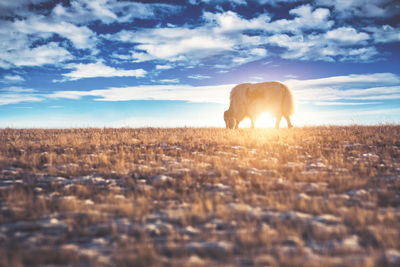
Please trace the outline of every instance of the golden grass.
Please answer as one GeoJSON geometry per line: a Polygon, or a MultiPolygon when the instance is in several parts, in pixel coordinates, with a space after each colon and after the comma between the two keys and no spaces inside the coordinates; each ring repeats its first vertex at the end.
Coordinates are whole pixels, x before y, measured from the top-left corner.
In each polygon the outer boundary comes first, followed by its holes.
{"type": "Polygon", "coordinates": [[[334,126],[287,129],[241,129],[236,131],[216,128],[138,129],[0,129],[0,266],[12,266],[58,264],[105,266],[199,266],[212,265],[331,266],[364,266],[400,264],[400,127],[394,125],[356,126],[334,126]]]}

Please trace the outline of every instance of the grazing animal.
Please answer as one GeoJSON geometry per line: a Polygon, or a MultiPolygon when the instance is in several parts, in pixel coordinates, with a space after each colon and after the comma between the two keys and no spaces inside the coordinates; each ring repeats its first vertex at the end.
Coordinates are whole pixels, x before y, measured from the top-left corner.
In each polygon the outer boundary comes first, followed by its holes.
{"type": "Polygon", "coordinates": [[[292,128],[290,117],[294,112],[294,101],[292,91],[285,85],[279,82],[264,82],[253,84],[249,83],[239,84],[232,89],[230,95],[230,104],[229,109],[224,112],[224,119],[226,124],[226,128],[233,129],[237,129],[240,122],[247,117],[251,119],[251,127],[254,128],[254,124],[261,113],[268,112],[276,118],[275,128],[279,128],[282,115],[287,120],[288,128],[292,128]]]}

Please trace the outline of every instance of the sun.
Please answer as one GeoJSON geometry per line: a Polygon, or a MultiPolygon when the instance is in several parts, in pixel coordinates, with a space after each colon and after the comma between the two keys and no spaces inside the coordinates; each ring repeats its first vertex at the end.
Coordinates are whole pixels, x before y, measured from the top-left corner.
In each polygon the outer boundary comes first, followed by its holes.
{"type": "Polygon", "coordinates": [[[263,128],[270,127],[274,127],[275,121],[273,117],[272,117],[267,113],[262,113],[256,121],[255,123],[255,127],[263,128]]]}
{"type": "MultiPolygon", "coordinates": [[[[265,128],[274,127],[275,123],[275,119],[272,117],[267,113],[262,113],[256,121],[255,123],[255,127],[260,128],[265,128]]],[[[240,128],[250,128],[251,126],[251,120],[248,118],[247,118],[243,120],[239,125],[240,128]]]]}

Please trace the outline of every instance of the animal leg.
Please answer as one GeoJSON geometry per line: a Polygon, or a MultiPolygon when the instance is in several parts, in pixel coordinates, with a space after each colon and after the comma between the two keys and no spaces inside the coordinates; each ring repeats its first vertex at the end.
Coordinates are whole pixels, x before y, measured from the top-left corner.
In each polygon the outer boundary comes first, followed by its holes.
{"type": "Polygon", "coordinates": [[[276,116],[276,121],[275,128],[278,129],[279,127],[282,116],[283,115],[280,115],[276,116]]]}
{"type": "Polygon", "coordinates": [[[292,128],[294,126],[292,124],[289,116],[284,116],[287,122],[288,128],[292,128]]]}

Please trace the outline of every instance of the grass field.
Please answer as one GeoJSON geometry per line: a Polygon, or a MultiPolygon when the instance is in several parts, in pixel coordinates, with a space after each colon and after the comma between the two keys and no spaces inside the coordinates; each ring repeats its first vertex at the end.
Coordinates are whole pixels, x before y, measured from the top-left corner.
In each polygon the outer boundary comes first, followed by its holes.
{"type": "Polygon", "coordinates": [[[211,128],[141,129],[98,129],[34,130],[0,129],[0,266],[52,265],[93,266],[345,266],[400,266],[400,126],[382,125],[383,126],[310,127],[287,129],[252,129],[231,130],[211,128]]]}

